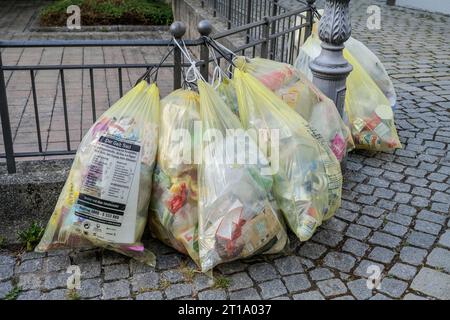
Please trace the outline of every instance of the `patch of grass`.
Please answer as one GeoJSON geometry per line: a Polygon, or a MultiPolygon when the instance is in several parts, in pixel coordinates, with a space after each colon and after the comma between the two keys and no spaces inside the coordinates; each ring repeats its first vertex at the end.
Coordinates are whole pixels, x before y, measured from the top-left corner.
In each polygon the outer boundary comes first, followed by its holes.
{"type": "Polygon", "coordinates": [[[42,237],[44,232],[44,228],[38,223],[37,222],[33,222],[30,227],[22,231],[18,232],[18,237],[20,241],[25,247],[27,251],[32,251],[34,248],[38,243],[42,237]]]}
{"type": "Polygon", "coordinates": [[[66,12],[68,6],[72,5],[76,5],[80,7],[81,21],[81,26],[104,25],[169,25],[173,20],[172,10],[170,5],[161,0],[59,0],[47,6],[40,12],[39,18],[41,26],[66,26],[67,18],[70,16],[66,12]]]}
{"type": "Polygon", "coordinates": [[[182,261],[180,264],[180,265],[179,269],[183,276],[186,282],[191,283],[192,283],[195,275],[196,270],[188,266],[188,265],[187,261],[182,261]]]}
{"type": "Polygon", "coordinates": [[[67,292],[66,297],[70,300],[80,300],[81,298],[79,294],[76,289],[72,289],[67,292]]]}
{"type": "Polygon", "coordinates": [[[0,237],[0,249],[3,248],[6,242],[5,238],[1,236],[0,237]]]}
{"type": "Polygon", "coordinates": [[[7,294],[4,298],[4,300],[16,300],[20,293],[21,293],[22,289],[20,287],[16,286],[15,286],[11,291],[7,293],[7,294]]]}
{"type": "Polygon", "coordinates": [[[225,289],[229,287],[231,282],[230,279],[224,276],[220,276],[215,278],[214,287],[216,288],[225,289]]]}
{"type": "Polygon", "coordinates": [[[171,284],[171,282],[169,280],[165,279],[161,279],[159,284],[159,288],[162,290],[164,290],[168,288],[171,284]]]}

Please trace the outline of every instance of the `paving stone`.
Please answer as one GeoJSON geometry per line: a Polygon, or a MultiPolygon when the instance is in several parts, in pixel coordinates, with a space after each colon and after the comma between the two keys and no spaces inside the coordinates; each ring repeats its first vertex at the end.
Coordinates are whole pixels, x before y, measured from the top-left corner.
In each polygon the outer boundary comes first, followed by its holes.
{"type": "Polygon", "coordinates": [[[411,285],[412,289],[420,292],[429,296],[444,300],[450,300],[450,275],[434,270],[427,268],[422,268],[414,279],[411,285]]]}
{"type": "Polygon", "coordinates": [[[0,265],[0,281],[3,281],[11,278],[14,274],[14,265],[10,264],[11,265],[0,265]]]}
{"type": "Polygon", "coordinates": [[[18,277],[18,281],[17,286],[21,288],[21,289],[25,291],[28,290],[40,289],[42,285],[43,280],[43,276],[41,275],[30,273],[26,273],[28,274],[19,274],[18,277]]]}
{"type": "Polygon", "coordinates": [[[232,274],[238,272],[244,271],[246,268],[248,266],[240,261],[234,261],[228,263],[222,264],[217,267],[220,271],[222,273],[226,275],[232,274]]]}
{"type": "Polygon", "coordinates": [[[400,279],[406,280],[410,280],[414,277],[418,270],[414,267],[406,264],[400,263],[396,263],[389,271],[388,275],[392,275],[400,279]]]}
{"type": "Polygon", "coordinates": [[[253,282],[247,274],[246,272],[241,272],[232,275],[229,277],[230,281],[230,285],[228,289],[231,291],[234,291],[242,289],[251,287],[253,286],[253,282]]]}
{"type": "Polygon", "coordinates": [[[331,299],[334,300],[355,300],[355,298],[351,297],[353,296],[347,295],[345,296],[338,297],[331,299]]]}
{"type": "Polygon", "coordinates": [[[198,296],[199,300],[226,300],[227,296],[225,291],[221,289],[216,289],[214,290],[207,290],[199,293],[198,296]]]}
{"type": "Polygon", "coordinates": [[[331,218],[324,223],[322,224],[322,228],[335,231],[337,232],[341,232],[346,228],[348,224],[334,217],[331,218]]]}
{"type": "Polygon", "coordinates": [[[0,254],[0,265],[10,265],[15,264],[15,258],[13,256],[9,255],[0,254]]]}
{"type": "Polygon", "coordinates": [[[137,261],[133,259],[131,259],[130,262],[130,268],[131,274],[134,274],[143,273],[155,271],[155,268],[143,263],[137,261]]]}
{"type": "Polygon", "coordinates": [[[49,292],[44,293],[41,297],[42,300],[66,300],[67,289],[56,289],[49,292]]]}
{"type": "Polygon", "coordinates": [[[446,203],[442,203],[434,202],[433,204],[432,202],[431,209],[432,211],[441,212],[445,214],[449,212],[450,212],[450,204],[446,203]]]}
{"type": "Polygon", "coordinates": [[[171,254],[173,255],[166,255],[158,256],[156,267],[160,270],[165,270],[173,268],[179,267],[181,260],[180,255],[176,254],[171,254]]]}
{"type": "Polygon", "coordinates": [[[381,282],[381,288],[379,289],[378,290],[392,297],[397,298],[398,298],[404,293],[408,286],[408,283],[404,281],[399,280],[390,278],[384,278],[381,282]]]}
{"type": "MultiPolygon", "coordinates": [[[[193,285],[196,292],[197,290],[197,292],[213,286],[214,285],[214,281],[212,279],[207,276],[203,274],[197,274],[194,278],[193,285]]],[[[231,282],[230,288],[233,284],[232,279],[231,282]]],[[[231,277],[229,278],[231,279],[233,278],[231,277]]]]}
{"type": "Polygon", "coordinates": [[[403,237],[408,231],[408,228],[399,224],[398,224],[391,222],[387,222],[382,231],[399,237],[403,237]]]}
{"type": "Polygon", "coordinates": [[[14,288],[11,281],[7,281],[5,282],[0,282],[0,300],[4,299],[13,289],[14,288]]]}
{"type": "Polygon", "coordinates": [[[176,270],[167,270],[163,272],[162,271],[161,277],[162,275],[162,278],[167,280],[171,283],[175,283],[184,281],[184,277],[182,273],[180,271],[176,270]]]}
{"type": "Polygon", "coordinates": [[[392,299],[382,294],[378,293],[371,298],[368,300],[392,300],[392,299]]]}
{"type": "Polygon", "coordinates": [[[44,258],[46,254],[44,253],[32,251],[28,252],[24,252],[21,254],[20,255],[20,261],[25,261],[29,260],[36,259],[44,258]]]}
{"type": "Polygon", "coordinates": [[[173,284],[165,290],[166,297],[170,300],[192,295],[193,289],[192,290],[192,285],[188,284],[173,284]]]}
{"type": "Polygon", "coordinates": [[[335,216],[337,217],[344,220],[349,222],[353,222],[358,217],[358,213],[357,212],[353,212],[342,208],[340,208],[336,211],[335,216]]]}
{"type": "Polygon", "coordinates": [[[403,215],[398,213],[390,213],[390,214],[386,216],[386,219],[403,225],[408,226],[411,224],[412,220],[412,218],[408,216],[403,215]]]}
{"type": "Polygon", "coordinates": [[[263,299],[268,299],[282,295],[287,293],[287,292],[286,288],[281,280],[277,279],[269,281],[258,284],[261,290],[261,295],[263,299]]]}
{"type": "Polygon", "coordinates": [[[163,298],[162,294],[158,291],[152,291],[150,292],[145,292],[140,294],[136,296],[136,300],[163,300],[163,298]]]}
{"type": "Polygon", "coordinates": [[[369,240],[370,243],[379,245],[391,248],[395,248],[396,247],[400,244],[401,240],[400,238],[384,233],[379,232],[375,232],[371,238],[369,240]]]}
{"type": "Polygon", "coordinates": [[[320,292],[315,290],[313,291],[311,291],[303,293],[293,295],[293,299],[296,300],[324,300],[324,298],[320,292]]]}
{"type": "Polygon", "coordinates": [[[368,238],[369,235],[371,231],[371,229],[366,227],[354,224],[350,224],[346,232],[346,235],[353,238],[360,240],[364,240],[364,239],[368,238]]]}
{"type": "Polygon", "coordinates": [[[251,278],[258,282],[260,282],[274,279],[278,277],[279,277],[275,269],[271,264],[267,263],[259,263],[257,264],[251,265],[248,269],[249,274],[251,278]]]}
{"type": "Polygon", "coordinates": [[[324,265],[328,266],[329,267],[337,269],[344,272],[349,272],[353,267],[356,261],[357,260],[353,257],[351,255],[339,252],[330,252],[325,256],[324,261],[324,265]]]}
{"type": "Polygon", "coordinates": [[[427,300],[426,298],[410,293],[409,293],[405,295],[403,299],[406,300],[427,300]]]}
{"type": "Polygon", "coordinates": [[[68,266],[71,265],[69,256],[65,255],[57,255],[59,256],[54,256],[48,257],[44,259],[44,271],[47,272],[52,272],[56,271],[67,270],[68,266]]]}
{"type": "Polygon", "coordinates": [[[400,258],[403,262],[408,263],[414,265],[418,265],[422,264],[423,261],[426,255],[427,255],[427,251],[423,249],[420,249],[415,247],[407,246],[408,247],[403,247],[400,252],[400,258]]]}
{"type": "Polygon", "coordinates": [[[342,240],[343,238],[342,234],[329,230],[321,230],[313,236],[313,240],[325,245],[332,247],[336,247],[342,240]]]}
{"type": "Polygon", "coordinates": [[[103,294],[102,298],[106,300],[122,298],[125,298],[130,296],[130,285],[129,281],[125,280],[122,279],[117,281],[106,283],[103,284],[103,294]]]}
{"type": "Polygon", "coordinates": [[[129,277],[129,268],[128,264],[118,264],[114,265],[109,265],[104,267],[104,277],[105,281],[115,280],[124,279],[129,277]]]}
{"type": "Polygon", "coordinates": [[[151,272],[143,273],[133,275],[131,279],[132,289],[134,291],[136,291],[156,289],[159,287],[159,282],[160,278],[159,274],[154,271],[151,272]]]}
{"type": "Polygon", "coordinates": [[[43,287],[46,290],[52,290],[58,288],[67,288],[67,281],[70,275],[70,274],[63,272],[56,272],[52,273],[45,273],[43,287]]]}
{"type": "Polygon", "coordinates": [[[295,275],[287,276],[283,278],[286,287],[290,293],[294,293],[299,291],[303,291],[310,288],[311,284],[308,279],[306,275],[302,274],[297,274],[295,275]]]}
{"type": "Polygon", "coordinates": [[[450,248],[450,230],[447,230],[440,238],[438,244],[444,247],[450,248]]]}
{"type": "Polygon", "coordinates": [[[396,212],[399,214],[413,217],[414,216],[416,215],[417,211],[417,209],[408,205],[400,204],[397,208],[396,212]]]}
{"type": "Polygon", "coordinates": [[[42,292],[41,294],[40,290],[31,290],[29,291],[21,292],[17,298],[17,300],[40,300],[42,296],[42,292]]]}
{"type": "Polygon", "coordinates": [[[330,280],[326,280],[318,282],[317,281],[317,285],[322,293],[327,297],[331,296],[335,296],[343,294],[347,292],[347,288],[346,287],[342,281],[338,279],[328,279],[330,280]]]}
{"type": "Polygon", "coordinates": [[[356,240],[352,239],[347,239],[342,248],[343,251],[350,252],[359,257],[364,256],[365,252],[368,250],[369,246],[366,244],[356,240]]]}
{"type": "Polygon", "coordinates": [[[91,262],[83,263],[78,265],[80,268],[81,274],[81,278],[84,279],[99,277],[101,275],[102,267],[100,262],[98,261],[93,261],[95,262],[91,262]]]}
{"type": "Polygon", "coordinates": [[[436,239],[436,237],[425,233],[413,231],[409,236],[407,239],[408,243],[422,248],[426,248],[427,249],[431,247],[436,239]]]}
{"type": "Polygon", "coordinates": [[[42,269],[43,264],[43,260],[41,259],[34,259],[30,260],[22,261],[20,265],[16,266],[16,273],[25,273],[36,272],[42,269]]]}
{"type": "Polygon", "coordinates": [[[427,264],[436,268],[442,269],[445,271],[450,273],[450,251],[442,248],[434,248],[427,258],[427,264]]]}
{"type": "Polygon", "coordinates": [[[396,253],[391,250],[381,247],[375,247],[371,252],[368,257],[370,259],[384,263],[390,263],[394,257],[396,253]]]}
{"type": "Polygon", "coordinates": [[[431,234],[436,235],[440,233],[442,227],[438,224],[433,223],[431,222],[420,220],[416,220],[415,225],[416,226],[414,226],[416,230],[431,234]]]}
{"type": "Polygon", "coordinates": [[[318,268],[309,272],[309,276],[310,276],[312,280],[316,281],[329,279],[334,277],[334,274],[329,269],[325,268],[318,268]]]}
{"type": "Polygon", "coordinates": [[[249,288],[243,290],[237,291],[230,293],[230,300],[261,300],[261,298],[255,288],[249,288]]]}
{"type": "Polygon", "coordinates": [[[102,282],[100,278],[94,278],[96,279],[92,279],[82,280],[80,284],[82,288],[78,291],[81,298],[91,298],[100,296],[102,293],[102,282]]]}
{"type": "Polygon", "coordinates": [[[373,292],[372,290],[368,288],[366,279],[358,279],[347,283],[347,285],[352,294],[359,300],[364,300],[368,299],[373,296],[373,292]]]}
{"type": "Polygon", "coordinates": [[[385,210],[384,209],[372,206],[365,206],[362,211],[362,213],[372,217],[376,217],[377,218],[384,214],[385,212],[385,210]]]}
{"type": "Polygon", "coordinates": [[[376,262],[364,259],[365,260],[362,260],[358,263],[356,268],[353,272],[353,274],[360,277],[367,278],[373,274],[373,272],[367,272],[371,269],[369,267],[375,266],[379,268],[381,273],[382,273],[385,268],[384,265],[376,262]]]}
{"type": "Polygon", "coordinates": [[[299,250],[299,254],[308,258],[313,259],[317,259],[321,257],[325,252],[326,251],[326,247],[322,245],[311,242],[305,242],[299,250]]]}
{"type": "Polygon", "coordinates": [[[278,271],[281,275],[287,275],[304,272],[301,262],[300,258],[296,256],[288,256],[275,260],[275,266],[278,271]]]}
{"type": "Polygon", "coordinates": [[[99,262],[99,252],[96,250],[87,250],[89,251],[74,252],[72,255],[73,263],[76,265],[88,264],[92,264],[96,262],[99,262]]]}

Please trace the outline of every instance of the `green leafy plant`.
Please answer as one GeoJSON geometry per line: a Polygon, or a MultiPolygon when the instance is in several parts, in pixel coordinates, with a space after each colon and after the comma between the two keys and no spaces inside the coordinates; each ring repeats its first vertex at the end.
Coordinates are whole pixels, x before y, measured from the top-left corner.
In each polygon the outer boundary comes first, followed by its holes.
{"type": "Polygon", "coordinates": [[[222,276],[218,276],[220,277],[216,277],[215,280],[214,287],[217,288],[225,289],[229,287],[230,285],[230,279],[226,277],[222,276]]]}
{"type": "Polygon", "coordinates": [[[6,242],[5,238],[2,236],[0,236],[0,249],[3,248],[6,242]]]}
{"type": "Polygon", "coordinates": [[[159,284],[159,288],[162,290],[163,290],[167,289],[170,285],[171,284],[169,280],[165,279],[161,279],[159,284]]]}
{"type": "Polygon", "coordinates": [[[94,25],[169,25],[173,20],[172,7],[162,0],[59,0],[47,6],[40,12],[39,18],[41,26],[65,26],[68,15],[66,12],[68,6],[72,5],[76,5],[80,7],[81,21],[81,26],[94,25]]]}
{"type": "Polygon", "coordinates": [[[20,293],[21,293],[22,289],[20,287],[16,286],[9,292],[8,292],[4,298],[4,300],[16,300],[20,293]]]}
{"type": "Polygon", "coordinates": [[[24,230],[19,232],[18,235],[19,239],[21,242],[25,247],[27,251],[32,251],[34,248],[38,243],[42,237],[44,232],[44,228],[39,224],[37,222],[33,222],[30,227],[24,230]]]}
{"type": "Polygon", "coordinates": [[[76,289],[72,289],[67,292],[66,297],[70,300],[80,300],[80,296],[76,289]]]}

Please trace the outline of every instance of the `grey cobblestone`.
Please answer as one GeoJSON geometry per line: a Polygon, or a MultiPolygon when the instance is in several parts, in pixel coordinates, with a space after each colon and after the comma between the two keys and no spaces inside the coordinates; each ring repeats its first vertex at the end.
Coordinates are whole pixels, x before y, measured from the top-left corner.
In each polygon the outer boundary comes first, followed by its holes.
{"type": "Polygon", "coordinates": [[[0,300],[5,298],[9,292],[13,289],[13,285],[11,281],[8,281],[4,282],[0,282],[0,300]]]}
{"type": "Polygon", "coordinates": [[[125,279],[129,277],[129,268],[128,264],[121,264],[117,265],[109,265],[104,267],[104,279],[107,281],[114,280],[125,279]]]}
{"type": "Polygon", "coordinates": [[[43,265],[43,260],[41,259],[34,259],[30,260],[22,261],[22,263],[16,267],[16,273],[26,273],[35,272],[41,270],[43,265]]]}
{"type": "Polygon", "coordinates": [[[370,243],[388,247],[390,248],[394,248],[398,246],[400,244],[401,240],[400,238],[384,233],[379,232],[375,232],[371,238],[369,240],[370,243]]]}
{"type": "Polygon", "coordinates": [[[163,297],[161,293],[157,291],[153,291],[151,292],[145,292],[140,294],[136,296],[136,300],[163,300],[163,297]]]}
{"type": "Polygon", "coordinates": [[[408,263],[414,265],[420,265],[423,261],[426,255],[427,255],[427,251],[423,249],[420,249],[415,247],[407,246],[408,247],[403,247],[400,252],[400,258],[403,262],[408,263]]]}
{"type": "Polygon", "coordinates": [[[282,281],[278,279],[277,279],[269,281],[258,284],[261,290],[261,295],[263,299],[268,299],[276,297],[284,294],[288,292],[282,281]]]}
{"type": "Polygon", "coordinates": [[[405,291],[408,285],[407,282],[395,279],[388,278],[384,278],[381,282],[381,288],[378,290],[380,291],[387,294],[388,295],[395,298],[399,298],[405,291]]]}
{"type": "Polygon", "coordinates": [[[193,290],[191,285],[189,284],[174,284],[165,290],[165,292],[167,299],[175,299],[183,297],[192,295],[193,290]]]}
{"type": "Polygon", "coordinates": [[[396,263],[389,271],[388,275],[392,275],[400,279],[407,280],[411,280],[417,272],[417,270],[415,267],[401,263],[396,263]]]}
{"type": "Polygon", "coordinates": [[[445,270],[445,271],[450,273],[450,251],[445,249],[439,248],[434,248],[430,254],[427,258],[427,264],[436,268],[439,268],[445,270]]]}
{"type": "Polygon", "coordinates": [[[440,237],[439,241],[439,245],[449,248],[450,248],[450,230],[448,230],[440,237]]]}
{"type": "Polygon", "coordinates": [[[371,229],[366,227],[354,224],[353,224],[349,226],[346,232],[346,235],[353,238],[360,240],[364,240],[364,239],[368,238],[369,235],[371,231],[371,229]]]}
{"type": "Polygon", "coordinates": [[[315,281],[322,280],[330,279],[330,278],[334,277],[334,275],[329,269],[325,268],[318,268],[309,272],[311,279],[315,281]]]}
{"type": "Polygon", "coordinates": [[[111,299],[126,298],[130,296],[130,285],[129,281],[125,280],[120,280],[116,281],[107,283],[104,283],[103,288],[103,294],[102,298],[107,300],[111,299]]]}
{"type": "Polygon", "coordinates": [[[330,252],[325,256],[324,260],[324,264],[329,267],[345,272],[349,272],[353,267],[356,261],[357,260],[353,257],[351,255],[339,252],[330,252]]]}
{"type": "Polygon", "coordinates": [[[317,259],[323,255],[325,253],[326,249],[327,248],[322,245],[311,242],[307,242],[302,245],[302,246],[299,251],[299,254],[308,258],[313,259],[317,259]]]}
{"type": "Polygon", "coordinates": [[[259,263],[249,267],[248,271],[251,278],[258,282],[267,281],[267,280],[271,280],[278,277],[278,275],[275,269],[271,264],[267,263],[259,263]]]}
{"type": "Polygon", "coordinates": [[[261,300],[261,298],[256,290],[257,289],[251,288],[233,292],[230,295],[230,300],[261,300]]]}
{"type": "Polygon", "coordinates": [[[303,269],[300,258],[296,256],[288,256],[275,260],[275,266],[281,275],[287,275],[304,272],[303,271],[303,269]]]}
{"type": "Polygon", "coordinates": [[[411,285],[412,289],[432,297],[444,300],[450,299],[450,275],[437,271],[427,268],[422,268],[414,279],[411,285]]]}
{"type": "Polygon", "coordinates": [[[347,283],[349,289],[354,296],[359,300],[365,300],[371,297],[372,297],[373,293],[372,290],[368,289],[367,284],[367,280],[365,279],[360,279],[349,282],[348,285],[347,283]]]}
{"type": "Polygon", "coordinates": [[[320,292],[318,291],[309,291],[309,292],[297,294],[293,296],[293,299],[296,300],[324,300],[324,298],[320,292]]]}
{"type": "Polygon", "coordinates": [[[234,291],[251,287],[253,286],[253,282],[247,274],[246,272],[242,272],[234,274],[228,278],[230,278],[230,285],[229,289],[230,291],[234,291]]]}
{"type": "Polygon", "coordinates": [[[347,239],[342,248],[343,251],[350,252],[359,257],[364,256],[365,252],[369,249],[368,245],[362,242],[352,239],[347,239]]]}
{"type": "Polygon", "coordinates": [[[137,274],[136,274],[131,278],[132,290],[135,291],[146,290],[151,289],[155,289],[159,287],[159,282],[160,278],[158,273],[157,273],[153,271],[145,273],[137,274]]]}
{"type": "Polygon", "coordinates": [[[370,259],[387,264],[391,262],[395,255],[395,254],[396,253],[391,250],[381,247],[375,247],[371,252],[368,257],[370,259]]]}
{"type": "Polygon", "coordinates": [[[442,228],[440,225],[434,223],[421,220],[417,220],[414,227],[417,231],[421,231],[427,233],[435,235],[439,234],[442,228]]]}
{"type": "Polygon", "coordinates": [[[227,296],[225,291],[221,289],[216,289],[214,290],[207,290],[199,293],[198,296],[199,300],[226,300],[227,296]]]}
{"type": "Polygon", "coordinates": [[[293,275],[284,277],[283,279],[285,284],[287,288],[290,293],[294,293],[299,291],[303,291],[310,288],[311,284],[306,275],[302,274],[296,274],[298,275],[293,275]]]}
{"type": "Polygon", "coordinates": [[[0,281],[3,281],[11,278],[14,274],[14,265],[0,265],[0,281]]]}
{"type": "Polygon", "coordinates": [[[408,243],[422,248],[426,248],[427,249],[431,247],[436,239],[436,237],[425,233],[412,231],[408,238],[407,239],[408,243]]]}
{"type": "Polygon", "coordinates": [[[93,298],[101,295],[102,293],[102,283],[101,279],[97,278],[96,279],[92,279],[82,280],[81,283],[81,288],[79,291],[80,297],[85,298],[93,298]]]}

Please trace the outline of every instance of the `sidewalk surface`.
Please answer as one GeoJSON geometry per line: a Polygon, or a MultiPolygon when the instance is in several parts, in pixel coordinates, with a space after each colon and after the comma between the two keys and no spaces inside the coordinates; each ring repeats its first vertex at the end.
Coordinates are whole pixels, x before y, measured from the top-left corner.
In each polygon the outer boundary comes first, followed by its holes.
{"type": "MultiPolygon", "coordinates": [[[[398,94],[399,106],[395,112],[397,126],[404,148],[393,153],[354,152],[349,157],[341,208],[333,218],[322,226],[312,240],[302,244],[292,238],[293,253],[287,256],[263,257],[222,265],[217,268],[217,276],[227,277],[220,287],[212,285],[203,274],[189,272],[192,265],[185,257],[155,241],[148,245],[157,253],[157,268],[150,268],[113,253],[94,250],[80,252],[60,251],[47,254],[26,253],[16,257],[12,252],[0,252],[0,299],[16,285],[23,288],[17,299],[65,299],[66,293],[67,267],[71,264],[79,265],[82,271],[80,296],[84,298],[105,299],[197,299],[450,299],[450,224],[449,220],[450,188],[450,37],[450,17],[394,7],[387,7],[384,1],[350,1],[354,37],[362,41],[379,56],[393,79],[398,94]],[[370,31],[366,28],[367,8],[371,3],[381,6],[381,30],[370,31]],[[383,278],[380,290],[369,290],[367,286],[368,268],[372,265],[378,266],[383,278]]],[[[11,50],[4,52],[4,62],[9,64],[50,63],[137,62],[147,60],[158,60],[162,53],[149,49],[56,49],[11,50]]],[[[16,74],[8,78],[11,114],[16,137],[26,147],[34,123],[28,76],[16,74]]],[[[90,91],[85,89],[89,74],[80,72],[73,75],[75,83],[84,82],[83,86],[67,85],[69,110],[75,143],[90,124],[90,91]]],[[[62,142],[60,93],[55,100],[45,93],[39,99],[42,111],[52,116],[42,126],[48,148],[62,142]]],[[[117,75],[98,71],[96,91],[97,107],[104,108],[117,97],[117,75]]],[[[65,34],[44,34],[39,36],[22,31],[18,20],[13,24],[0,17],[1,38],[64,38],[65,34]]],[[[38,72],[37,84],[53,92],[57,79],[38,72]]],[[[85,34],[83,37],[162,37],[157,34],[113,34],[85,34]]],[[[165,76],[162,86],[167,93],[171,86],[170,76],[165,76]]],[[[131,73],[125,77],[129,86],[137,77],[131,73]]]]}

